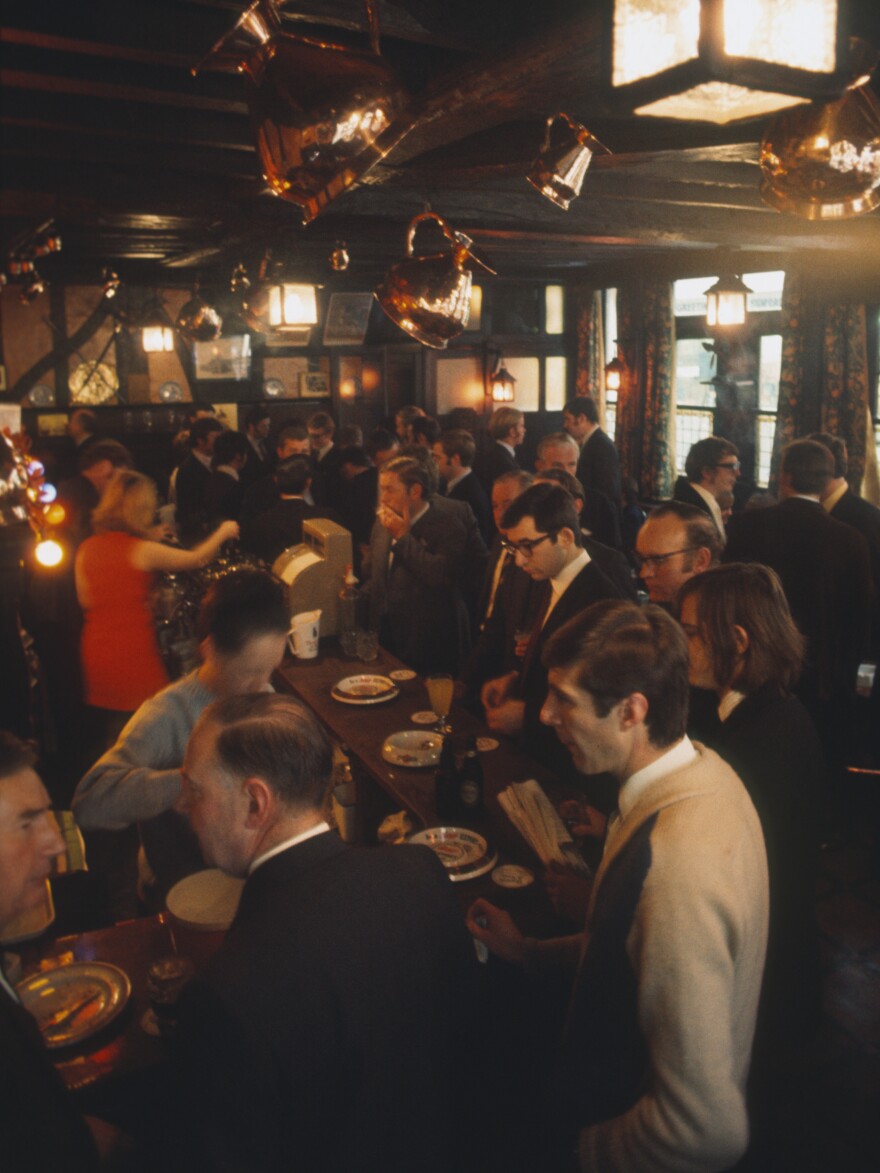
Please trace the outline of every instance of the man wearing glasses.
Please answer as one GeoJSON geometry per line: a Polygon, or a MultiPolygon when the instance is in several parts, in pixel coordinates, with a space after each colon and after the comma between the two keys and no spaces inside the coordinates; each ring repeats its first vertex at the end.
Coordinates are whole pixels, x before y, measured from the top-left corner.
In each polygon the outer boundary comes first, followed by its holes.
{"type": "Polygon", "coordinates": [[[601,598],[621,598],[621,592],[595,564],[583,546],[576,507],[570,495],[558,485],[543,483],[531,486],[511,503],[502,520],[503,544],[539,588],[535,593],[529,626],[530,631],[519,671],[513,671],[485,683],[481,695],[487,722],[492,729],[518,738],[527,752],[548,767],[563,773],[570,769],[570,760],[551,731],[540,723],[540,712],[547,694],[547,675],[540,658],[546,640],[570,618],[601,598]]]}
{"type": "Polygon", "coordinates": [[[678,592],[685,581],[717,564],[724,546],[723,538],[708,514],[694,506],[676,500],[659,506],[651,512],[637,535],[636,554],[640,577],[651,601],[670,611],[674,610],[678,592]]]}
{"type": "Polygon", "coordinates": [[[719,498],[726,493],[732,493],[740,474],[740,463],[738,459],[738,450],[733,443],[720,437],[710,436],[694,443],[689,451],[685,465],[685,477],[680,477],[675,487],[674,499],[694,506],[711,516],[720,534],[725,533],[719,498]]]}

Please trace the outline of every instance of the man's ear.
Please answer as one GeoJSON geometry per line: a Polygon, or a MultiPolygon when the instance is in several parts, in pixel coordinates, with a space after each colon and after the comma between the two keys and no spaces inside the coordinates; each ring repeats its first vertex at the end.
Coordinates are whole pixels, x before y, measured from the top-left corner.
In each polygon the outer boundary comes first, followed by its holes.
{"type": "Polygon", "coordinates": [[[558,531],[557,540],[563,547],[567,548],[574,544],[575,539],[573,531],[569,527],[565,526],[558,531]]]}
{"type": "Polygon", "coordinates": [[[712,555],[710,551],[707,547],[698,547],[694,554],[693,567],[694,574],[701,573],[709,569],[712,563],[712,555]]]}
{"type": "Polygon", "coordinates": [[[274,808],[277,801],[274,793],[264,780],[256,776],[246,778],[242,785],[242,789],[248,803],[245,825],[249,830],[259,830],[265,825],[274,808]]]}
{"type": "Polygon", "coordinates": [[[634,692],[619,702],[620,726],[624,730],[645,722],[649,707],[647,698],[642,693],[634,692]]]}
{"type": "Polygon", "coordinates": [[[735,625],[733,629],[737,654],[740,658],[745,655],[750,645],[750,638],[746,630],[739,625],[735,625]]]}

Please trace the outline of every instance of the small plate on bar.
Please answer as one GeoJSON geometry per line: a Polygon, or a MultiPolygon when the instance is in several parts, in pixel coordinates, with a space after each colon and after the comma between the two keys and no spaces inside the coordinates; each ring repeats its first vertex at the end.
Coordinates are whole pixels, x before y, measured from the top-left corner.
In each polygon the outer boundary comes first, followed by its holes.
{"type": "Polygon", "coordinates": [[[492,870],[498,859],[497,852],[491,851],[485,838],[477,833],[468,829],[458,827],[436,826],[417,833],[409,838],[408,843],[428,846],[434,851],[446,869],[451,881],[456,882],[464,881],[479,877],[492,870]]]}
{"type": "Polygon", "coordinates": [[[33,975],[19,984],[17,990],[24,1006],[36,1019],[47,1048],[54,1049],[75,1044],[94,1035],[120,1014],[129,999],[131,991],[129,979],[125,972],[110,963],[91,961],[73,963],[33,975]]]}
{"type": "Polygon", "coordinates": [[[434,766],[438,763],[443,740],[439,734],[414,730],[408,730],[390,734],[385,740],[382,747],[382,758],[393,765],[415,768],[424,768],[434,766]]]}
{"type": "Polygon", "coordinates": [[[345,678],[333,686],[331,692],[332,697],[342,703],[358,705],[376,704],[392,699],[399,694],[399,690],[392,680],[385,676],[369,674],[361,674],[345,678]]]}

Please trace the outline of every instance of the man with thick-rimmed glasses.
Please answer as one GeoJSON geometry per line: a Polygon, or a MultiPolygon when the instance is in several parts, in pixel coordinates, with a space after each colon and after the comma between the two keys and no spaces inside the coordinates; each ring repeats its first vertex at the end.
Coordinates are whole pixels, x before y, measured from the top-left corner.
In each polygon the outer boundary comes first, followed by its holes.
{"type": "Polygon", "coordinates": [[[540,722],[540,711],[547,694],[547,676],[541,664],[541,652],[548,637],[571,617],[601,598],[621,598],[621,592],[590,558],[584,547],[574,500],[563,488],[545,483],[531,486],[511,503],[502,520],[505,544],[519,566],[539,585],[530,619],[531,630],[519,670],[486,682],[480,694],[490,728],[519,739],[528,753],[552,769],[567,772],[571,764],[557,741],[540,722]]]}
{"type": "Polygon", "coordinates": [[[679,590],[685,581],[707,569],[719,561],[724,543],[714,523],[706,513],[691,505],[673,500],[652,510],[637,536],[636,553],[640,576],[651,602],[673,611],[679,590]]]}
{"type": "Polygon", "coordinates": [[[722,437],[710,436],[696,442],[689,450],[685,465],[685,477],[679,478],[674,491],[674,499],[694,506],[711,516],[720,534],[725,532],[719,499],[722,494],[732,492],[740,474],[740,465],[737,446],[722,437]]]}

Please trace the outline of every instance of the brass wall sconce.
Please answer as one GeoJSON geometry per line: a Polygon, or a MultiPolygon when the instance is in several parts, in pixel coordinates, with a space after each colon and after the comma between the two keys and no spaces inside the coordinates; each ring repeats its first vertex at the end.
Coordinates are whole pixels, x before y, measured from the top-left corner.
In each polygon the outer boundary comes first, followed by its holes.
{"type": "Polygon", "coordinates": [[[544,196],[559,207],[567,211],[572,200],[578,196],[594,153],[600,151],[608,154],[612,153],[590,133],[587,129],[563,111],[548,117],[546,124],[544,141],[538,156],[531,166],[526,179],[544,196]],[[562,132],[554,134],[556,126],[562,126],[562,132]]]}

